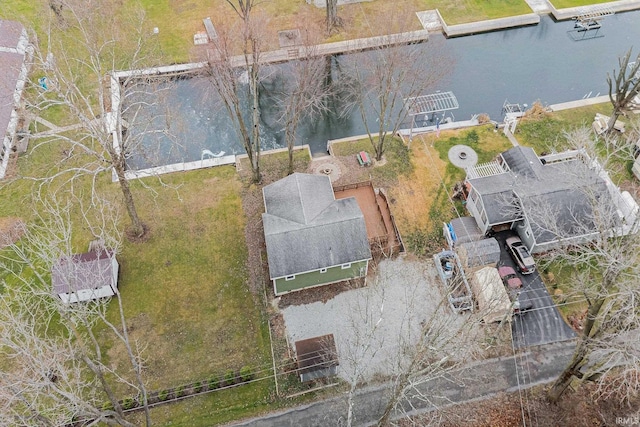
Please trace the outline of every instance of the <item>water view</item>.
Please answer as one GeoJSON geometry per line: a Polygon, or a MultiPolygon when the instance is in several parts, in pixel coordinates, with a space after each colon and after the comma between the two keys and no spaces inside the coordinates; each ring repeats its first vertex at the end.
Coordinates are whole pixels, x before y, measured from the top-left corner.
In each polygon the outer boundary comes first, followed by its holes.
{"type": "MultiPolygon", "coordinates": [[[[494,120],[502,120],[501,109],[505,101],[529,105],[538,99],[545,105],[608,94],[606,77],[618,64],[618,58],[640,39],[640,11],[608,16],[594,39],[590,34],[577,41],[572,21],[555,23],[549,16],[543,16],[539,25],[451,39],[438,34],[432,35],[429,41],[418,46],[424,56],[426,65],[433,52],[442,48],[453,61],[447,65],[446,76],[432,91],[453,91],[461,107],[452,112],[454,120],[467,120],[475,114],[486,113],[494,120]]],[[[163,130],[152,134],[145,133],[144,149],[132,152],[127,165],[134,170],[244,152],[227,112],[210,83],[202,77],[176,79],[167,88],[164,103],[150,104],[149,109],[134,117],[124,117],[130,122],[129,132],[142,132],[150,126],[163,130]]],[[[365,130],[358,109],[343,117],[336,113],[344,108],[339,98],[335,103],[333,112],[301,124],[299,128],[298,144],[309,144],[314,154],[325,153],[327,140],[363,134],[365,130]]],[[[265,150],[284,146],[282,125],[278,124],[273,88],[286,81],[286,64],[264,67],[266,79],[260,94],[262,129],[262,145],[265,150]]],[[[333,72],[348,69],[350,63],[361,61],[369,52],[336,56],[333,72]]]]}

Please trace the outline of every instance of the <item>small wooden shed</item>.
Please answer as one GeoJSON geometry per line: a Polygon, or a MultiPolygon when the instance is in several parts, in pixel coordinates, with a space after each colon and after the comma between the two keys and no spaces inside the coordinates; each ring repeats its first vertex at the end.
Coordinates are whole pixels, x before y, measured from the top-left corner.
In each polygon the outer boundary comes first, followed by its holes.
{"type": "Polygon", "coordinates": [[[315,379],[335,376],[339,363],[333,334],[326,335],[307,339],[295,342],[295,346],[297,358],[298,371],[302,382],[309,381],[315,379]]]}
{"type": "Polygon", "coordinates": [[[119,265],[114,252],[110,250],[99,249],[80,254],[75,254],[69,257],[61,257],[53,266],[51,272],[53,291],[66,303],[72,303],[92,300],[115,295],[117,291],[117,285],[119,265]]]}

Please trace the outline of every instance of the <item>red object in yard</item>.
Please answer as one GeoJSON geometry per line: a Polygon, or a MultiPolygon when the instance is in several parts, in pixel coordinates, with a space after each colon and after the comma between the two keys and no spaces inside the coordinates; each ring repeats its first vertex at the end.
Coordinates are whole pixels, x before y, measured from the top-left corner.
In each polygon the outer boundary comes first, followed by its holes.
{"type": "Polygon", "coordinates": [[[362,166],[370,165],[371,163],[371,161],[367,152],[363,151],[362,151],[358,153],[357,157],[360,164],[362,166]]]}

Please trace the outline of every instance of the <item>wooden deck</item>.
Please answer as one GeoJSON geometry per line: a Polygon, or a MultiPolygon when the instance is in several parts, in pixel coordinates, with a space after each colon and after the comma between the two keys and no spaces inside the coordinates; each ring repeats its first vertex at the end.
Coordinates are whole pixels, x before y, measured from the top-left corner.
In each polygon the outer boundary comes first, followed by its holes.
{"type": "Polygon", "coordinates": [[[368,238],[374,252],[378,249],[396,251],[400,247],[400,243],[389,207],[385,197],[376,193],[370,182],[364,182],[336,187],[334,187],[335,199],[342,199],[350,197],[354,197],[363,213],[367,231],[368,238]]]}

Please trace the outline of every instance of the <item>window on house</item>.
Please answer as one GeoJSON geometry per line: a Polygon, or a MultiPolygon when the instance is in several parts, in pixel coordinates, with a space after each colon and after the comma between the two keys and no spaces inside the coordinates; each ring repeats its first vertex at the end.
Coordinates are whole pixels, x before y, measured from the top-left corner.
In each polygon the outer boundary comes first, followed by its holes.
{"type": "Polygon", "coordinates": [[[322,268],[321,270],[320,268],[320,273],[325,273],[327,272],[327,268],[322,268]]]}
{"type": "Polygon", "coordinates": [[[351,263],[346,263],[348,264],[343,264],[341,265],[341,269],[347,269],[351,267],[351,263]]]}
{"type": "Polygon", "coordinates": [[[293,279],[295,279],[295,275],[290,275],[292,276],[287,276],[285,277],[285,281],[295,280],[293,279]]]}
{"type": "Polygon", "coordinates": [[[477,194],[476,190],[472,187],[469,196],[470,198],[473,203],[476,203],[478,194],[477,194]]]}

